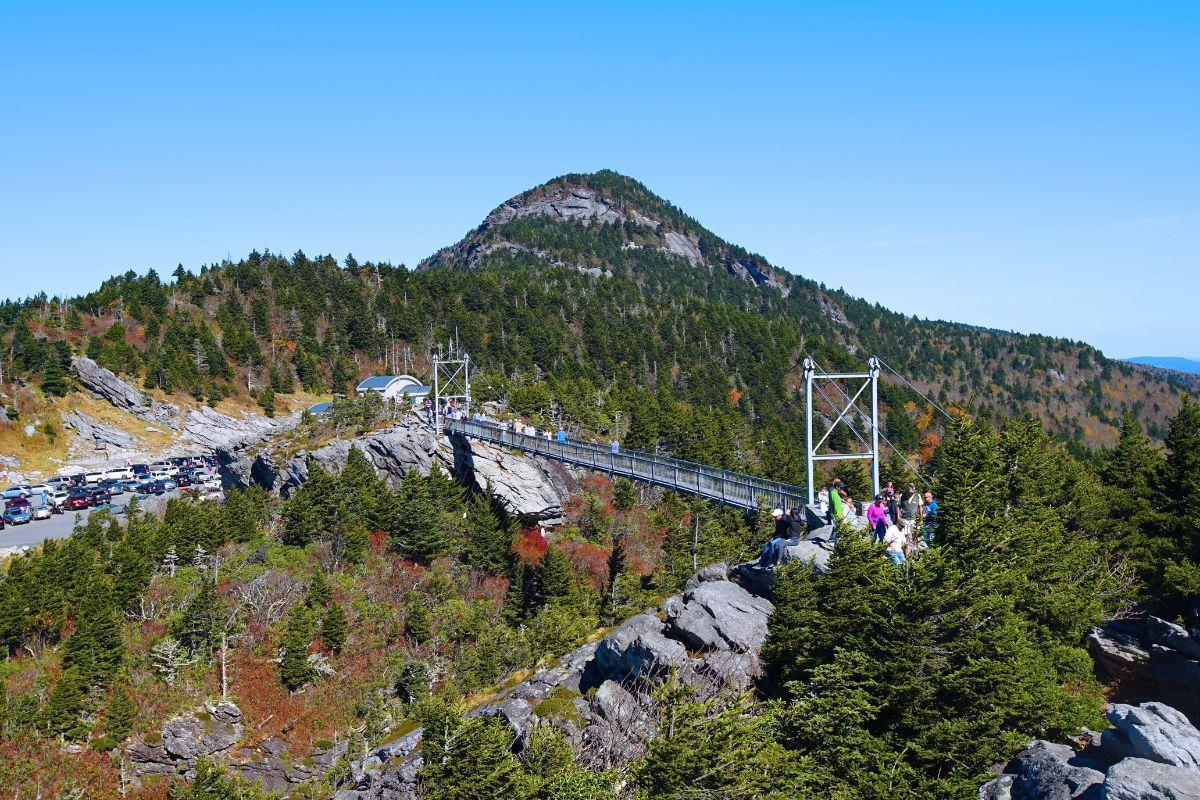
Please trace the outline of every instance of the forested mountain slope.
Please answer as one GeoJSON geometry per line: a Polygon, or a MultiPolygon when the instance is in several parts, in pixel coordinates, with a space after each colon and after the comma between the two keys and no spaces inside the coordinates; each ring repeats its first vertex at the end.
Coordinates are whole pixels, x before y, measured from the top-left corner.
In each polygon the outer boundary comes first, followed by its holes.
{"type": "MultiPolygon", "coordinates": [[[[1001,419],[1033,410],[1052,432],[1083,447],[1112,443],[1122,411],[1133,411],[1153,436],[1160,436],[1186,379],[1107,359],[1087,344],[906,317],[780,270],[754,254],[724,241],[631,178],[606,171],[561,177],[505,202],[460,242],[431,256],[415,271],[382,263],[257,252],[192,273],[180,265],[167,282],[156,273],[117,275],[89,294],[67,299],[42,297],[0,305],[1,382],[28,384],[54,396],[68,391],[69,355],[82,352],[157,393],[212,403],[232,395],[273,407],[276,395],[299,388],[319,395],[348,391],[362,375],[404,370],[427,376],[432,349],[456,336],[486,373],[476,387],[481,396],[504,401],[523,414],[705,461],[799,481],[796,451],[802,448],[803,414],[797,389],[803,355],[812,354],[825,369],[862,368],[868,354],[877,354],[942,404],[1001,419]]],[[[892,380],[882,392],[888,438],[912,455],[941,434],[938,419],[916,393],[892,380]]],[[[835,445],[850,448],[854,440],[846,433],[835,445]]]]}

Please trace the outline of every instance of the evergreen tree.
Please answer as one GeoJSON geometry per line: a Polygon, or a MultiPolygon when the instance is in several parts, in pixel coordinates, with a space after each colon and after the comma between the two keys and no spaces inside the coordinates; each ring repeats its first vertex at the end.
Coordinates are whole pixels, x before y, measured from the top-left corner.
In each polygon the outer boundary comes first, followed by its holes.
{"type": "Polygon", "coordinates": [[[411,591],[406,595],[405,604],[405,631],[408,637],[418,644],[422,644],[428,641],[432,636],[432,616],[423,598],[416,591],[411,591]]]}
{"type": "Polygon", "coordinates": [[[83,682],[76,668],[65,669],[51,691],[49,699],[39,712],[38,717],[39,727],[49,734],[61,737],[76,739],[86,735],[86,731],[81,725],[80,721],[84,706],[83,682]]]}
{"type": "Polygon", "coordinates": [[[539,572],[541,593],[546,603],[570,597],[574,590],[574,571],[570,561],[564,552],[552,544],[547,549],[543,556],[539,572]]]}
{"type": "Polygon", "coordinates": [[[493,503],[482,495],[475,494],[467,504],[467,539],[464,546],[463,560],[472,566],[492,572],[502,574],[508,569],[512,556],[512,533],[492,510],[493,503]]]}
{"type": "Polygon", "coordinates": [[[220,601],[214,585],[209,580],[205,580],[198,591],[187,604],[174,629],[174,635],[192,656],[206,662],[210,661],[218,646],[220,635],[220,601]]]}
{"type": "Polygon", "coordinates": [[[389,529],[391,534],[393,547],[404,557],[416,562],[426,564],[447,552],[449,546],[440,514],[430,490],[429,481],[414,470],[410,470],[403,478],[392,510],[389,529]]]}
{"type": "Polygon", "coordinates": [[[313,573],[307,589],[305,601],[311,609],[319,613],[329,606],[333,598],[333,593],[324,571],[318,567],[313,573]]]}
{"type": "Polygon", "coordinates": [[[342,605],[336,602],[329,605],[322,624],[321,637],[330,648],[336,652],[340,652],[345,645],[347,634],[347,620],[346,613],[342,605]]]}
{"type": "Polygon", "coordinates": [[[513,733],[496,719],[463,718],[457,706],[440,700],[430,700],[422,704],[416,716],[423,726],[422,750],[424,762],[418,777],[421,796],[430,800],[460,800],[465,797],[477,800],[507,800],[521,796],[524,783],[519,764],[511,752],[513,733]]]}
{"type": "Polygon", "coordinates": [[[287,626],[281,645],[280,679],[284,686],[294,692],[313,679],[312,668],[308,661],[307,651],[312,638],[311,631],[311,617],[306,605],[297,605],[289,615],[287,626]]]}

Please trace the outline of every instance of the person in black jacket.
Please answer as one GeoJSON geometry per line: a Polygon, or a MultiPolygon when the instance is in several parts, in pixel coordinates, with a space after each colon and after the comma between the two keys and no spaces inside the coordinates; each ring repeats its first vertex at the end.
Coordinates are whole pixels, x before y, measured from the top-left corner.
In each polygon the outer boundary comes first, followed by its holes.
{"type": "Polygon", "coordinates": [[[774,520],[774,529],[772,539],[764,547],[760,554],[759,566],[765,568],[773,565],[778,562],[779,556],[782,552],[782,545],[790,539],[792,525],[790,520],[779,507],[772,510],[772,516],[774,520]]]}

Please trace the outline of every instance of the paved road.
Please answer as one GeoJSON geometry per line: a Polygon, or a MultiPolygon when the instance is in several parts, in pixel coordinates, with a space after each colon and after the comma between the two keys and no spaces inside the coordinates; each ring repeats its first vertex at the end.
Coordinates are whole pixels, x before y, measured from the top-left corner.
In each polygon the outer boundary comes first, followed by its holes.
{"type": "MultiPolygon", "coordinates": [[[[33,521],[27,524],[15,525],[7,525],[0,533],[0,549],[40,544],[47,539],[64,538],[72,534],[77,516],[86,520],[87,516],[97,509],[90,509],[86,511],[66,512],[60,515],[52,515],[49,519],[33,521]]],[[[116,497],[111,507],[114,512],[120,512],[133,495],[123,494],[116,497]]],[[[178,490],[174,490],[165,496],[178,496],[178,490]]]]}

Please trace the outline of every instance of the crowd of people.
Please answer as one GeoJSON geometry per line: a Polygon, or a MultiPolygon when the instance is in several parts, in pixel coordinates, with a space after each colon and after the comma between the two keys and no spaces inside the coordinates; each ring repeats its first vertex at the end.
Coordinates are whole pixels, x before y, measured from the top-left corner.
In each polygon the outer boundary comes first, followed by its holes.
{"type": "MultiPolygon", "coordinates": [[[[938,504],[931,491],[919,492],[914,484],[909,484],[904,491],[898,493],[893,482],[889,482],[861,511],[874,542],[883,544],[889,558],[897,565],[902,565],[920,550],[932,544],[935,533],[938,504]]],[[[774,526],[772,537],[760,553],[759,566],[768,567],[781,563],[786,547],[806,536],[808,526],[803,509],[776,509],[772,511],[774,526]]],[[[816,509],[826,522],[834,526],[834,542],[838,527],[852,522],[860,514],[844,483],[838,478],[829,485],[823,486],[816,496],[816,509]]]]}

